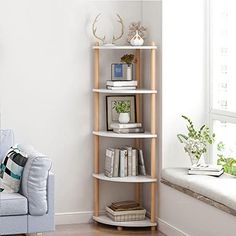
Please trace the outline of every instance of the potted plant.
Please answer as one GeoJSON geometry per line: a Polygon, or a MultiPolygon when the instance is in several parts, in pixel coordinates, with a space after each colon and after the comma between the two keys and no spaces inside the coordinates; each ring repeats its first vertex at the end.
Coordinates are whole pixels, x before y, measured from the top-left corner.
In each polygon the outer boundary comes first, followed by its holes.
{"type": "Polygon", "coordinates": [[[132,63],[135,62],[135,58],[134,54],[126,54],[121,57],[121,62],[126,63],[127,65],[127,80],[132,80],[132,63]]]}
{"type": "Polygon", "coordinates": [[[196,164],[202,156],[203,155],[207,152],[207,146],[208,144],[212,144],[214,141],[215,134],[210,134],[210,130],[205,124],[201,126],[202,127],[198,130],[195,128],[192,122],[188,117],[184,116],[182,116],[187,122],[187,127],[188,133],[186,134],[177,134],[177,137],[179,141],[185,145],[184,148],[185,152],[189,153],[190,159],[192,164],[196,164]]]}
{"type": "Polygon", "coordinates": [[[130,114],[129,116],[130,108],[130,102],[128,101],[115,101],[114,104],[113,109],[115,109],[118,114],[119,112],[119,123],[128,123],[130,120],[130,114]]]}

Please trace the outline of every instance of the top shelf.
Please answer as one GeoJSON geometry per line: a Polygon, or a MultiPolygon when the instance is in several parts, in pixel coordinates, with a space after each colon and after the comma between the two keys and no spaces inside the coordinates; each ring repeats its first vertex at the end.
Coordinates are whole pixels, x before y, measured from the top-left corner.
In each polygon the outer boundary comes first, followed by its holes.
{"type": "Polygon", "coordinates": [[[93,46],[93,49],[103,49],[108,50],[106,49],[114,50],[112,49],[120,50],[127,49],[125,50],[138,49],[147,49],[145,50],[153,49],[157,49],[157,46],[133,46],[126,45],[122,46],[93,46]]]}

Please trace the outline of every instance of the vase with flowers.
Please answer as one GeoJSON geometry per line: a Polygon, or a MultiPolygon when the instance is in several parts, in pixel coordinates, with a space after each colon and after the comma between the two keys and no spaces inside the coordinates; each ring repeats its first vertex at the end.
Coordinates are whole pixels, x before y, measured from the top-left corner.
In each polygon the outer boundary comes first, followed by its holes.
{"type": "Polygon", "coordinates": [[[213,144],[215,136],[214,132],[213,134],[210,133],[210,129],[204,123],[199,130],[196,129],[191,120],[191,119],[185,116],[181,116],[187,121],[187,127],[188,133],[186,134],[177,134],[177,137],[180,142],[184,144],[184,148],[185,152],[187,152],[190,158],[192,165],[198,163],[201,157],[202,158],[207,152],[207,148],[208,144],[213,144]]]}

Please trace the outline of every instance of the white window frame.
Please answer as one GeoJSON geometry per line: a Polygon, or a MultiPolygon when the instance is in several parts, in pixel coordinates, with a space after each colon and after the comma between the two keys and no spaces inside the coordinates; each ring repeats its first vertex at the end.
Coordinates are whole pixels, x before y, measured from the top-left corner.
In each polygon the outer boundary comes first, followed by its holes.
{"type": "MultiPolygon", "coordinates": [[[[236,124],[236,113],[234,112],[225,111],[216,109],[213,108],[213,82],[212,69],[213,65],[212,64],[212,46],[211,42],[212,38],[212,10],[211,3],[215,0],[207,0],[206,3],[206,61],[207,89],[207,107],[208,121],[210,129],[213,130],[213,126],[214,120],[217,120],[231,123],[236,124]]],[[[214,162],[213,151],[213,145],[211,145],[209,152],[210,162],[214,162]]]]}

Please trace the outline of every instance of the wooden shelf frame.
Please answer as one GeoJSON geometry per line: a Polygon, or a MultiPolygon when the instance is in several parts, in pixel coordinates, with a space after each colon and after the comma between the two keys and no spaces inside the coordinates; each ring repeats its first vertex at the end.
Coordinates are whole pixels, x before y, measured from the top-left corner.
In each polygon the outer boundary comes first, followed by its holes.
{"type": "Polygon", "coordinates": [[[110,47],[97,45],[93,47],[94,61],[94,85],[93,92],[94,126],[93,136],[94,142],[94,172],[93,176],[94,182],[94,214],[93,219],[98,222],[119,227],[141,227],[150,226],[152,230],[156,230],[156,198],[157,194],[156,161],[156,140],[157,136],[156,131],[156,97],[157,93],[156,84],[156,53],[157,47],[154,43],[153,45],[136,47],[130,46],[112,46],[110,47]],[[151,176],[145,179],[143,178],[132,179],[127,177],[126,179],[118,178],[109,181],[103,174],[99,174],[99,137],[130,138],[134,138],[136,148],[142,148],[142,138],[150,138],[150,148],[151,170],[151,176]],[[135,197],[137,202],[141,202],[141,184],[148,182],[150,183],[151,200],[150,219],[146,219],[145,221],[129,222],[115,222],[111,220],[106,216],[99,216],[99,180],[105,181],[120,182],[131,182],[136,184],[135,197]],[[150,133],[138,134],[116,134],[112,132],[104,131],[100,131],[99,122],[99,93],[134,94],[136,97],[136,102],[137,122],[142,122],[142,94],[150,94],[150,108],[151,112],[150,119],[151,128],[150,133]],[[118,91],[103,89],[99,89],[99,51],[104,49],[108,49],[113,50],[113,49],[128,50],[133,49],[135,50],[136,60],[135,75],[138,82],[138,86],[137,90],[122,90],[118,91]],[[139,89],[142,87],[141,74],[141,50],[144,49],[150,50],[150,89],[139,89]]]}

